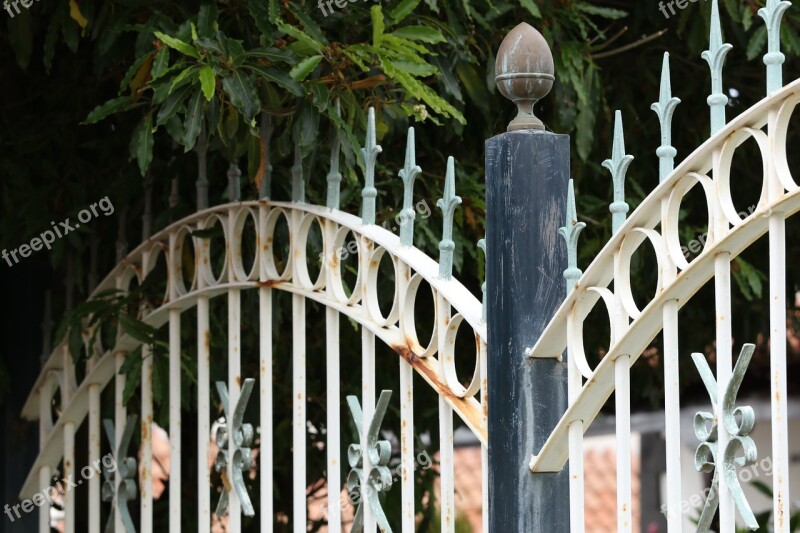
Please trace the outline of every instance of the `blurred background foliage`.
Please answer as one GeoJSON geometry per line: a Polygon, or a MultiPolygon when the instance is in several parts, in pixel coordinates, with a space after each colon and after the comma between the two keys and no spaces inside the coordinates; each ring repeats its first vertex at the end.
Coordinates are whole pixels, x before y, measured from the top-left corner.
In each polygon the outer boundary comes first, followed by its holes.
{"type": "MultiPolygon", "coordinates": [[[[228,201],[226,172],[233,163],[242,168],[242,199],[254,199],[267,177],[272,199],[290,200],[294,145],[301,147],[307,201],[324,205],[330,143],[335,133],[342,139],[342,209],[358,213],[363,176],[361,154],[368,106],[376,107],[378,142],[384,147],[377,168],[378,222],[390,226],[401,206],[402,184],[396,173],[402,165],[407,127],[416,128],[417,160],[423,170],[416,183],[415,200],[431,207],[431,217],[418,222],[414,244],[436,258],[442,218],[434,203],[441,196],[446,156],[456,157],[456,188],[464,203],[456,210],[456,275],[478,296],[485,264],[474,243],[484,234],[483,140],[504,131],[516,109],[495,90],[494,54],[508,31],[523,20],[540,30],[551,45],[556,65],[556,86],[536,108],[550,130],[571,135],[579,219],[589,223],[580,240],[580,264],[584,269],[610,236],[611,179],[599,164],[610,155],[613,110],[622,109],[628,152],[636,157],[627,178],[627,199],[633,209],[658,183],[659,125],[649,105],[657,100],[662,53],[670,52],[674,95],[684,100],[675,113],[674,141],[679,161],[708,138],[709,69],[699,55],[707,46],[710,2],[693,3],[666,19],[655,2],[559,0],[410,0],[345,3],[344,7],[292,0],[167,1],[141,0],[41,0],[0,23],[0,204],[0,247],[12,249],[107,194],[117,209],[114,219],[98,219],[54,243],[53,251],[27,260],[49,262],[54,313],[71,344],[77,362],[85,358],[80,333],[84,318],[94,316],[152,343],[156,353],[156,411],[166,427],[167,384],[163,333],[120,315],[144,302],[158,305],[157,288],[144,285],[126,297],[110,293],[92,307],[69,305],[62,285],[70,272],[75,284],[74,301],[86,298],[93,242],[101,275],[114,265],[116,242],[127,241],[131,249],[140,241],[145,183],[153,187],[154,232],[195,210],[198,169],[206,160],[211,205],[228,201]]],[[[763,98],[766,36],[757,1],[722,0],[724,38],[734,46],[724,69],[729,119],[763,98]]],[[[766,319],[762,309],[766,248],[759,243],[734,263],[737,343],[757,340],[761,349],[750,369],[752,388],[764,387],[768,378],[766,319]]],[[[703,289],[682,315],[681,352],[704,351],[713,359],[713,290],[703,289]]],[[[658,408],[664,391],[658,338],[634,370],[634,403],[641,409],[658,408]]],[[[735,158],[736,202],[744,211],[758,199],[762,161],[754,147],[746,145],[735,158]]],[[[782,35],[787,82],[800,73],[800,9],[793,5],[785,16],[782,35]]],[[[681,232],[687,243],[707,230],[703,197],[688,195],[681,232]]],[[[418,403],[416,424],[422,447],[437,450],[435,397],[418,403]]],[[[632,263],[636,296],[652,294],[656,279],[652,252],[640,252],[632,263]]],[[[325,405],[312,397],[324,391],[324,372],[318,367],[309,371],[310,423],[324,429],[325,405]]],[[[187,381],[183,391],[185,418],[190,420],[197,385],[192,382],[193,331],[183,328],[187,381]]],[[[607,318],[591,314],[587,350],[598,361],[607,346],[607,318]]],[[[277,513],[291,509],[291,462],[276,467],[277,513]]],[[[288,419],[282,414],[275,429],[276,453],[289,452],[288,419]]],[[[224,301],[214,311],[215,351],[225,347],[224,301]]],[[[682,384],[688,397],[704,397],[692,367],[686,367],[682,384]]],[[[243,300],[243,326],[256,331],[257,301],[243,300]]],[[[310,455],[309,479],[324,478],[324,450],[310,455]]],[[[288,302],[281,296],[276,299],[276,333],[290,321],[288,302]]],[[[291,381],[289,360],[276,360],[276,387],[291,381]]],[[[309,331],[321,329],[322,310],[309,306],[309,331]]],[[[359,345],[357,329],[343,324],[343,344],[359,345]]],[[[419,497],[432,489],[433,472],[421,472],[419,497]]],[[[291,338],[276,334],[276,353],[289,353],[291,338]]],[[[242,353],[257,353],[256,336],[244,336],[242,353]]],[[[391,388],[397,377],[394,363],[379,379],[391,388]]],[[[137,352],[126,367],[131,379],[138,377],[137,352]]],[[[427,524],[435,512],[429,502],[419,504],[427,524]]],[[[797,288],[797,272],[789,271],[790,303],[797,288]]],[[[360,383],[353,375],[342,391],[357,393],[360,383]]],[[[789,238],[789,257],[796,257],[800,242],[789,238]]],[[[0,364],[0,403],[8,379],[0,364]]],[[[185,501],[191,501],[192,479],[184,479],[185,501]]],[[[225,376],[224,362],[218,360],[211,376],[225,376]]],[[[128,387],[133,412],[137,407],[135,386],[128,387]]],[[[345,357],[357,368],[357,349],[345,357]]],[[[318,338],[308,349],[324,353],[318,338]]],[[[796,369],[799,354],[793,350],[790,364],[796,369]]],[[[386,424],[398,424],[396,411],[386,424]]]]}

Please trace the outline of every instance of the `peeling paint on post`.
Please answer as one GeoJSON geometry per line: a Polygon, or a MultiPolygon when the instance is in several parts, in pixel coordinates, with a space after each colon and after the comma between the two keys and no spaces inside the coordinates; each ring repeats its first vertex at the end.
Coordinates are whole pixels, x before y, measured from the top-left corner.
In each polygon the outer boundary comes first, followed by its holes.
{"type": "MultiPolygon", "coordinates": [[[[532,473],[528,466],[531,454],[538,452],[567,407],[567,363],[556,359],[528,359],[525,349],[533,346],[564,297],[562,272],[566,269],[566,249],[557,231],[565,219],[569,176],[569,137],[535,129],[516,129],[491,138],[486,143],[488,349],[488,394],[491,399],[488,414],[489,496],[489,533],[513,531],[569,531],[569,494],[567,468],[558,473],[532,473]]],[[[548,63],[535,56],[550,54],[541,35],[526,24],[522,37],[517,27],[510,35],[515,41],[510,48],[505,41],[498,53],[498,64],[539,65],[548,63]],[[527,54],[527,58],[507,58],[507,54],[527,54]]],[[[539,98],[545,95],[537,72],[505,72],[504,76],[518,80],[528,77],[533,81],[508,98],[525,101],[525,91],[534,92],[539,98]]]]}

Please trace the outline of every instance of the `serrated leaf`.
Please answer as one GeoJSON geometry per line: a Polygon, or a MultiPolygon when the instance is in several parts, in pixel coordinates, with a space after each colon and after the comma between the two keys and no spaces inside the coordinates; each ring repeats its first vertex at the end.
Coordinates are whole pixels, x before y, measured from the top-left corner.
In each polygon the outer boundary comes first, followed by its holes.
{"type": "Polygon", "coordinates": [[[173,80],[170,86],[168,94],[170,94],[177,88],[194,81],[194,77],[198,71],[198,67],[195,65],[187,68],[180,72],[173,80]]]}
{"type": "Polygon", "coordinates": [[[122,96],[110,100],[93,109],[88,115],[82,124],[93,124],[113,114],[130,108],[132,103],[135,101],[135,97],[131,96],[122,96]]]}
{"type": "Polygon", "coordinates": [[[131,158],[136,158],[141,175],[144,176],[152,160],[153,152],[152,115],[148,113],[134,130],[130,145],[130,152],[131,158]]]}
{"type": "Polygon", "coordinates": [[[165,44],[170,47],[185,55],[196,59],[200,59],[200,56],[195,47],[176,38],[165,34],[161,32],[155,31],[154,35],[165,44]]]}
{"type": "Polygon", "coordinates": [[[416,9],[421,0],[403,0],[393,9],[389,12],[389,16],[392,21],[392,24],[396,24],[402,21],[416,9]]]}
{"type": "Polygon", "coordinates": [[[199,71],[198,75],[201,85],[202,91],[207,101],[210,101],[213,97],[215,93],[215,85],[216,79],[213,70],[210,66],[204,66],[199,71]]]}
{"type": "Polygon", "coordinates": [[[290,77],[297,81],[303,81],[317,66],[324,57],[321,55],[317,55],[306,58],[293,67],[289,73],[290,77]]]}
{"type": "Polygon", "coordinates": [[[415,41],[419,41],[434,44],[446,41],[445,37],[437,30],[432,27],[412,25],[396,29],[391,33],[396,37],[415,41]]]}
{"type": "Polygon", "coordinates": [[[198,90],[190,99],[188,103],[184,124],[184,133],[183,144],[186,152],[194,148],[197,138],[201,132],[204,115],[204,104],[202,91],[198,90]]]}
{"type": "Polygon", "coordinates": [[[373,46],[379,47],[383,39],[384,31],[385,27],[384,23],[384,19],[381,6],[379,5],[375,5],[370,9],[373,31],[373,46]]]}
{"type": "Polygon", "coordinates": [[[278,27],[281,31],[289,35],[294,38],[299,42],[318,53],[322,53],[323,49],[322,45],[309,36],[300,29],[285,23],[279,21],[278,27]]]}
{"type": "Polygon", "coordinates": [[[119,316],[119,323],[123,331],[137,341],[146,344],[152,344],[157,333],[157,330],[151,326],[125,313],[121,313],[119,316]]]}
{"type": "Polygon", "coordinates": [[[534,18],[541,19],[542,17],[541,13],[539,8],[533,0],[520,0],[520,5],[528,11],[534,18]]]}

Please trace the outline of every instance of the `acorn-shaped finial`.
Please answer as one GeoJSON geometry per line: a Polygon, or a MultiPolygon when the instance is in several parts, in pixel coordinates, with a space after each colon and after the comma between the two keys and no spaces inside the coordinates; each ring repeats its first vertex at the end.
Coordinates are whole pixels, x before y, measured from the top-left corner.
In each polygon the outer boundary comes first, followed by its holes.
{"type": "Polygon", "coordinates": [[[519,23],[504,39],[498,51],[495,66],[495,80],[498,88],[503,95],[514,102],[518,108],[518,114],[509,124],[507,130],[544,129],[542,121],[536,117],[533,111],[534,104],[550,92],[554,79],[554,63],[551,50],[541,33],[527,23],[519,23]]]}

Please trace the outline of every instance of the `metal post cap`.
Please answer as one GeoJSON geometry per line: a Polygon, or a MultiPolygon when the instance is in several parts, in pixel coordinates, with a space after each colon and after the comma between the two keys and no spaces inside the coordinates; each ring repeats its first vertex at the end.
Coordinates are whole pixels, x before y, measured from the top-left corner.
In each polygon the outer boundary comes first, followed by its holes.
{"type": "Polygon", "coordinates": [[[534,115],[533,108],[534,104],[550,92],[554,79],[554,63],[551,50],[541,33],[527,23],[520,23],[507,34],[499,48],[495,64],[496,84],[501,93],[516,104],[518,108],[518,114],[509,124],[507,130],[544,129],[544,123],[534,115]]]}

